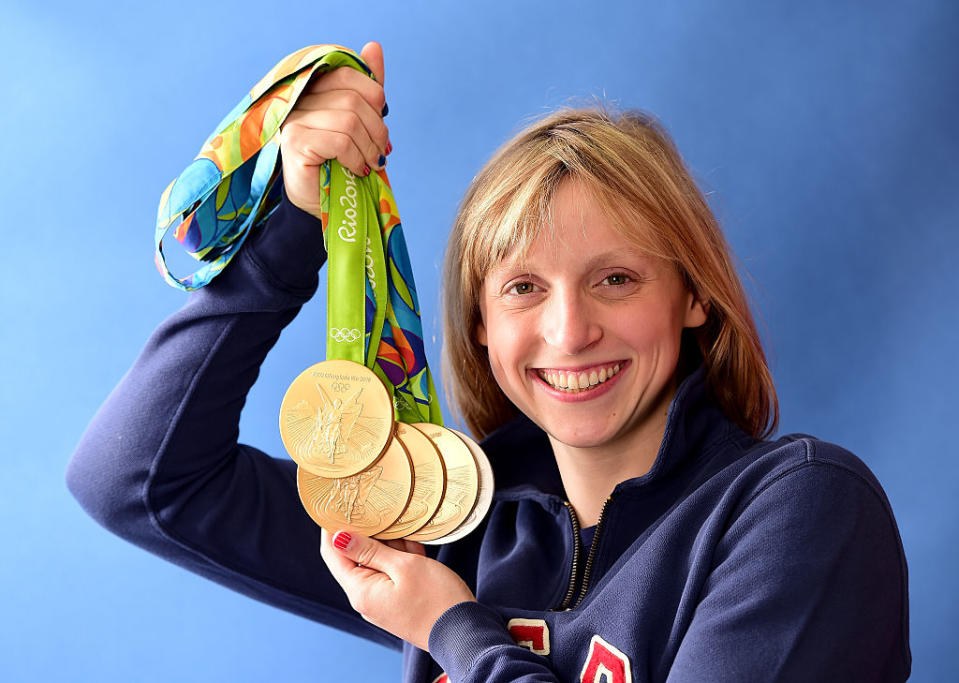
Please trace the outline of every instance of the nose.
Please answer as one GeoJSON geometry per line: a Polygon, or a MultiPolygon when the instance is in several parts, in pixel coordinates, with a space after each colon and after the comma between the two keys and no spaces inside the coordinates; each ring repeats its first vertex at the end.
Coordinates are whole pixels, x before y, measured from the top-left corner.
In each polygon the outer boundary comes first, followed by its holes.
{"type": "Polygon", "coordinates": [[[556,289],[551,294],[548,304],[543,308],[542,333],[546,343],[567,355],[573,356],[590,348],[602,338],[602,325],[591,308],[587,295],[575,289],[568,290],[556,289]]]}

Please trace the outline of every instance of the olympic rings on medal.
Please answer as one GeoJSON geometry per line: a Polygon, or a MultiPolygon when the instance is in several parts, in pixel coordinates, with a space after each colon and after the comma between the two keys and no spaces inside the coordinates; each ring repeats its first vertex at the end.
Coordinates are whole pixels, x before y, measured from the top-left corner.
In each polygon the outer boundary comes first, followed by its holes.
{"type": "Polygon", "coordinates": [[[360,337],[360,331],[355,328],[330,328],[329,331],[330,337],[335,341],[341,343],[349,343],[357,341],[360,337]]]}

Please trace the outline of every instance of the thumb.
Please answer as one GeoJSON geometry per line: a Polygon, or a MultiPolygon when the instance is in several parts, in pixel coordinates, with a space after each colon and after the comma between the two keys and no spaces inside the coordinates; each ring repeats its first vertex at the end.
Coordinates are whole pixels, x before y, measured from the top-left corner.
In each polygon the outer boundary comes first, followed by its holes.
{"type": "Polygon", "coordinates": [[[332,545],[339,553],[358,565],[393,576],[397,567],[399,557],[406,554],[387,545],[377,540],[343,531],[337,531],[332,538],[332,545]]]}
{"type": "Polygon", "coordinates": [[[384,60],[382,47],[378,42],[372,41],[365,44],[361,51],[360,56],[363,60],[371,69],[378,83],[382,86],[385,82],[384,60]]]}

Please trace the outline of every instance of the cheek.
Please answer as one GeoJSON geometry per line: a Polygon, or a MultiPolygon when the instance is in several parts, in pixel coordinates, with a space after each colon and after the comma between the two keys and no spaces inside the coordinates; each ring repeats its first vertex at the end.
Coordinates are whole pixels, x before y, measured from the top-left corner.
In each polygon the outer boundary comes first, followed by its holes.
{"type": "MultiPolygon", "coordinates": [[[[673,355],[679,348],[683,326],[682,319],[672,307],[664,306],[655,310],[646,311],[641,315],[627,316],[625,320],[630,320],[630,325],[623,329],[623,336],[634,349],[640,352],[658,352],[673,355]]],[[[620,324],[624,320],[620,318],[620,324]]]]}
{"type": "Polygon", "coordinates": [[[520,331],[497,316],[492,316],[487,323],[486,332],[488,356],[492,373],[500,388],[510,396],[510,386],[515,384],[523,378],[519,376],[523,373],[527,361],[524,357],[523,348],[523,339],[520,331]]]}

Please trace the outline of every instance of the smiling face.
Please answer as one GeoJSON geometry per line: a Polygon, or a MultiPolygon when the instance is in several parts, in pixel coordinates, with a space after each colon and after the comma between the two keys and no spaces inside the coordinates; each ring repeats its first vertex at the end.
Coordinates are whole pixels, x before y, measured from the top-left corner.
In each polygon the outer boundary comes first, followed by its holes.
{"type": "Polygon", "coordinates": [[[492,372],[501,389],[516,406],[549,434],[552,440],[573,448],[628,448],[643,443],[657,443],[662,438],[666,411],[676,388],[676,374],[682,329],[703,324],[707,315],[671,263],[642,253],[610,224],[609,220],[574,180],[560,184],[551,203],[552,230],[543,230],[523,257],[508,258],[492,269],[484,280],[481,300],[482,322],[476,330],[477,340],[487,348],[492,372]]]}

